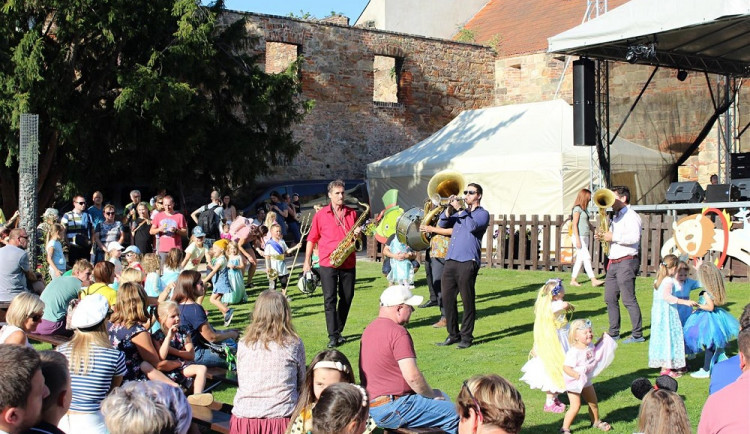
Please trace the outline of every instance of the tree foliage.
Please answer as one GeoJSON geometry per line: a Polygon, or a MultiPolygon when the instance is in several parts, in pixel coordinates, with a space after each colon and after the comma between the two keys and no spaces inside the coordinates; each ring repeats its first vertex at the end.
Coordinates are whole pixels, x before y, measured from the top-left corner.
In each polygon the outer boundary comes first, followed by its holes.
{"type": "Polygon", "coordinates": [[[300,150],[300,143],[294,140],[291,129],[311,107],[312,102],[303,100],[296,63],[283,74],[265,74],[257,65],[258,59],[242,50],[256,41],[246,33],[244,20],[228,22],[221,0],[206,8],[194,0],[4,0],[0,25],[0,151],[4,154],[0,172],[5,207],[9,207],[17,165],[19,116],[23,112],[40,114],[40,207],[48,204],[60,186],[85,191],[115,182],[161,185],[196,184],[235,188],[248,184],[274,166],[290,160],[300,150]]]}

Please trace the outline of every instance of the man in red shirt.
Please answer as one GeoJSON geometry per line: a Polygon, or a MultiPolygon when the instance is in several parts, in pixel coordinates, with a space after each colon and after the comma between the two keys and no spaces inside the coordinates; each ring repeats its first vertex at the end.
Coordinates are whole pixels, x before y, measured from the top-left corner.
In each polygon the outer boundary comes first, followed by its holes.
{"type": "MultiPolygon", "coordinates": [[[[353,251],[346,259],[341,266],[336,268],[331,264],[330,256],[356,222],[356,211],[344,206],[345,186],[343,180],[334,180],[328,184],[328,196],[331,203],[317,212],[313,218],[307,240],[303,272],[309,272],[312,266],[311,261],[314,245],[318,243],[318,248],[320,264],[319,272],[323,290],[325,315],[329,340],[328,347],[332,348],[341,345],[346,341],[342,334],[348,315],[354,294],[354,286],[356,275],[356,257],[353,251]]],[[[354,233],[359,234],[360,228],[356,228],[354,233]]]]}
{"type": "Polygon", "coordinates": [[[175,213],[174,208],[174,199],[169,195],[163,197],[163,201],[164,211],[157,213],[153,220],[152,226],[149,232],[153,235],[160,235],[158,246],[158,253],[163,265],[170,249],[175,247],[182,249],[182,237],[187,235],[187,223],[185,217],[180,213],[175,213]]]}
{"type": "Polygon", "coordinates": [[[396,285],[385,289],[380,298],[380,308],[378,317],[369,324],[363,332],[360,344],[360,378],[370,397],[370,414],[379,426],[387,429],[429,427],[439,427],[449,433],[457,433],[459,418],[455,407],[440,390],[431,388],[418,367],[412,338],[404,326],[408,322],[415,307],[422,303],[423,296],[414,296],[407,286],[396,285]]]}

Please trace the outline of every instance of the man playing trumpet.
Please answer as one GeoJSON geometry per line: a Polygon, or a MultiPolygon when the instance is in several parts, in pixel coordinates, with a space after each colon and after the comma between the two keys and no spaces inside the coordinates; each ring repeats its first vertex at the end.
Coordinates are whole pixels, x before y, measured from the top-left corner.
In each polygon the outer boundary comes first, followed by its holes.
{"type": "MultiPolygon", "coordinates": [[[[482,186],[471,182],[464,192],[465,209],[461,209],[461,200],[454,195],[449,197],[449,206],[441,215],[437,225],[442,229],[451,229],[450,233],[438,232],[442,234],[451,236],[442,276],[441,290],[447,329],[449,335],[444,342],[439,343],[440,347],[459,343],[458,348],[467,348],[472,345],[475,316],[475,283],[477,274],[481,264],[481,240],[489,224],[489,213],[480,206],[482,195],[482,186]],[[463,306],[463,317],[460,332],[458,325],[457,296],[460,292],[463,306]]],[[[430,230],[427,226],[421,230],[430,230]]]]}
{"type": "Polygon", "coordinates": [[[629,314],[632,325],[632,334],[623,343],[633,343],[645,341],[642,335],[642,316],[635,292],[635,279],[639,269],[639,255],[642,223],[640,217],[630,206],[630,192],[627,186],[618,186],[611,189],[615,196],[615,201],[612,206],[614,214],[609,231],[602,233],[598,231],[595,236],[597,240],[611,243],[610,247],[609,260],[605,282],[605,299],[609,320],[609,335],[616,339],[620,338],[620,313],[619,302],[620,296],[629,314]]]}

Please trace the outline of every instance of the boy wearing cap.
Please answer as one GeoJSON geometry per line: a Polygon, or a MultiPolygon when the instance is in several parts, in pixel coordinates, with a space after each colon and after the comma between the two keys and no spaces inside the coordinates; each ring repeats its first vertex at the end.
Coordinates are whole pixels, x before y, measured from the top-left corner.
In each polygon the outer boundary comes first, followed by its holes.
{"type": "Polygon", "coordinates": [[[448,433],[456,433],[459,419],[454,406],[440,390],[431,388],[418,367],[412,338],[404,326],[409,320],[414,308],[422,303],[424,297],[413,295],[408,287],[399,285],[387,288],[380,297],[380,308],[378,317],[366,327],[362,335],[360,349],[360,378],[370,397],[370,414],[379,426],[387,429],[427,427],[439,427],[448,433]],[[399,417],[391,417],[398,412],[399,417]]]}

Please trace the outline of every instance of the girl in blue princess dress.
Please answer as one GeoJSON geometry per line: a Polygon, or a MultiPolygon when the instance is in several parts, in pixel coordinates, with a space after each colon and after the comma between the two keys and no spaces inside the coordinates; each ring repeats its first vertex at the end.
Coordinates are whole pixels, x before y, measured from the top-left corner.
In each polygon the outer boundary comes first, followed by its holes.
{"type": "Polygon", "coordinates": [[[679,262],[677,256],[669,254],[665,256],[660,266],[654,286],[651,322],[651,335],[649,343],[649,368],[661,368],[661,375],[668,375],[675,378],[681,376],[680,370],[686,366],[685,357],[685,347],[683,337],[683,330],[676,305],[696,306],[697,302],[679,299],[674,295],[675,289],[674,278],[677,272],[679,262]]]}
{"type": "MultiPolygon", "coordinates": [[[[701,287],[698,281],[688,277],[690,269],[690,267],[685,261],[680,261],[677,270],[674,281],[674,295],[679,298],[685,300],[690,300],[690,292],[701,287]]],[[[681,323],[684,327],[685,322],[693,311],[692,306],[682,304],[676,306],[678,311],[681,323]]]]}
{"type": "Polygon", "coordinates": [[[725,304],[725,288],[721,271],[711,262],[704,262],[698,266],[698,276],[703,288],[698,298],[698,309],[689,316],[684,327],[684,337],[687,354],[696,354],[705,348],[704,364],[701,369],[690,375],[695,378],[709,378],[711,369],[716,362],[726,359],[724,350],[729,341],[737,336],[739,329],[739,322],[725,310],[719,307],[725,304]]]}

